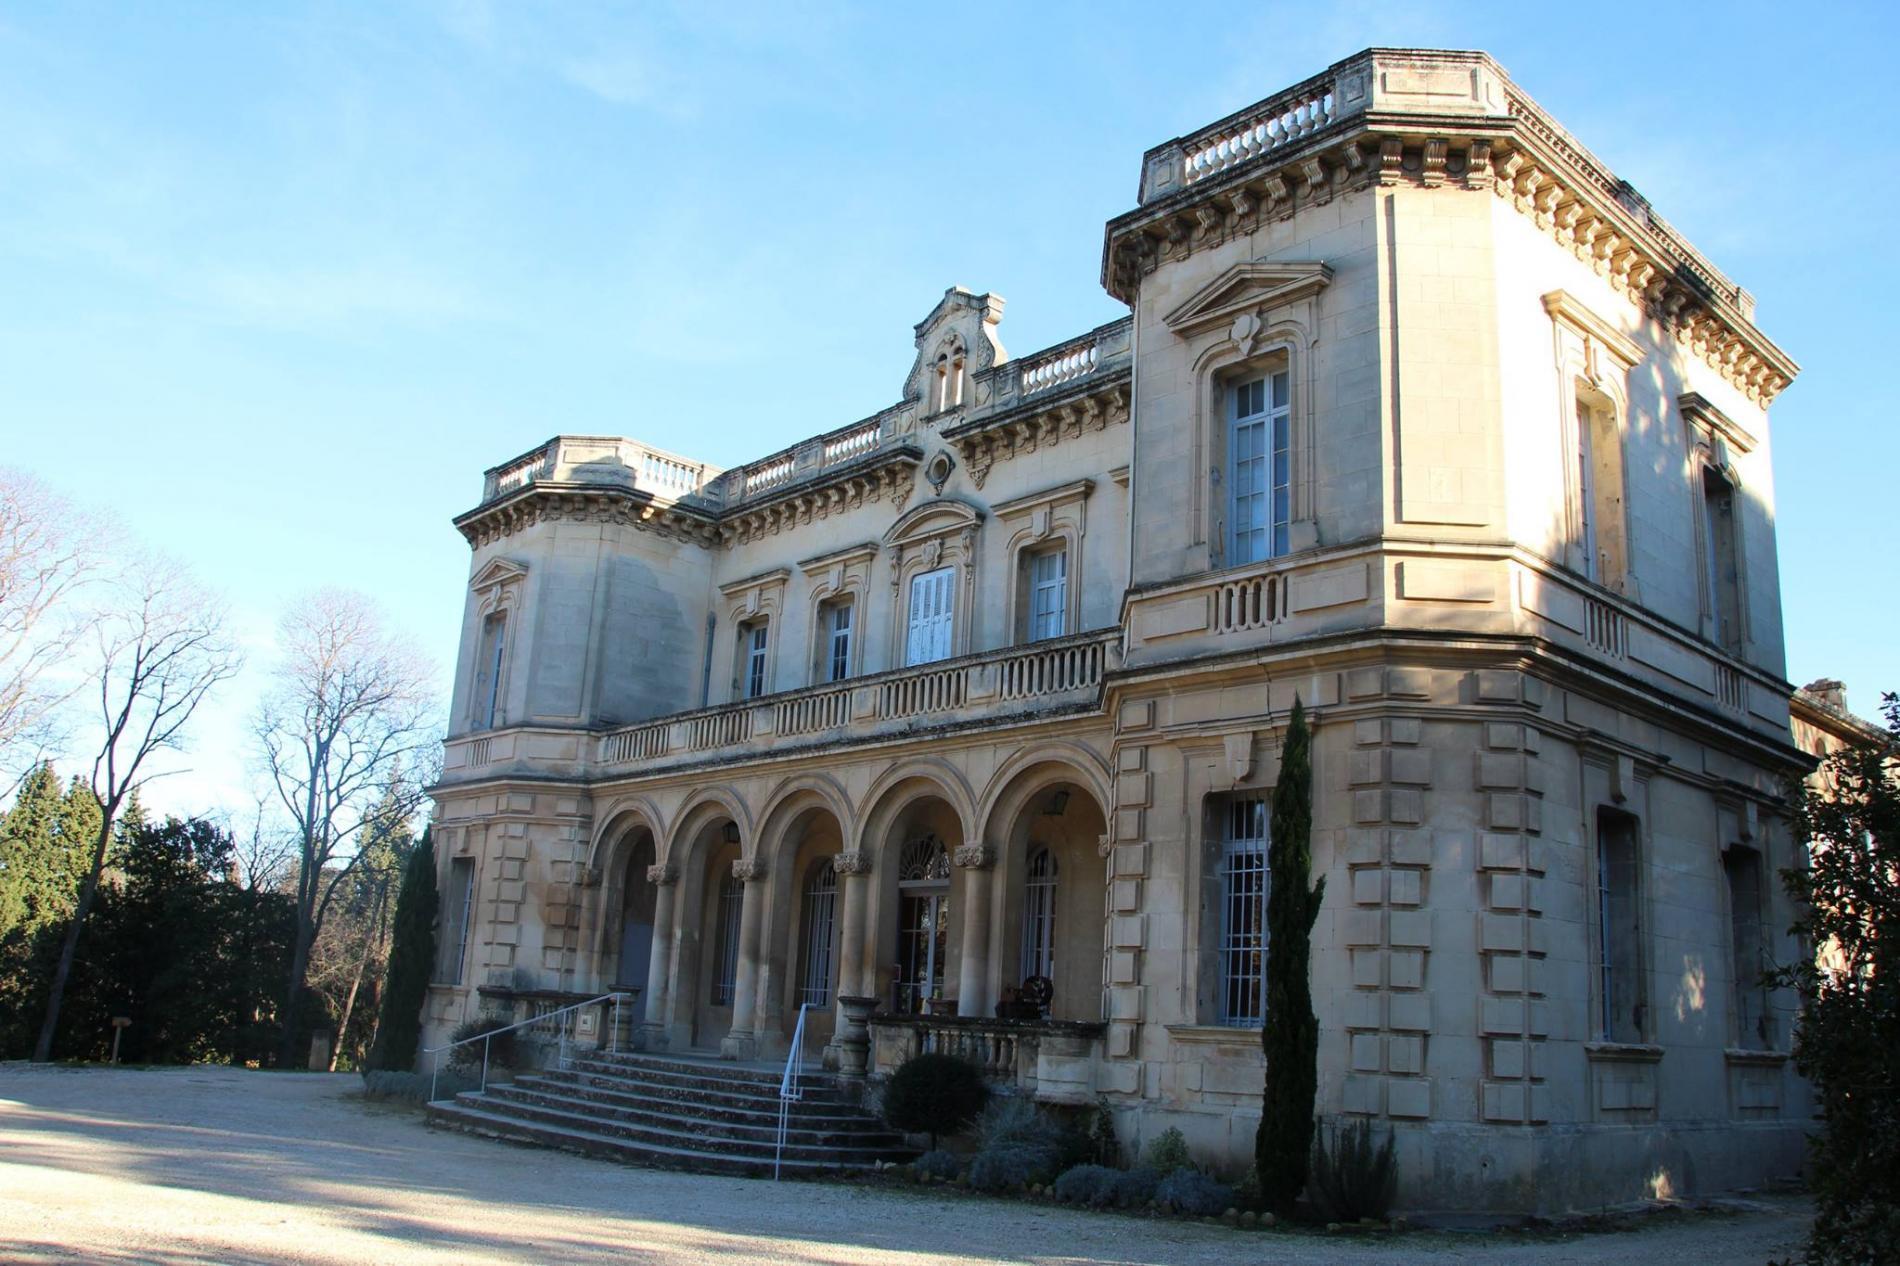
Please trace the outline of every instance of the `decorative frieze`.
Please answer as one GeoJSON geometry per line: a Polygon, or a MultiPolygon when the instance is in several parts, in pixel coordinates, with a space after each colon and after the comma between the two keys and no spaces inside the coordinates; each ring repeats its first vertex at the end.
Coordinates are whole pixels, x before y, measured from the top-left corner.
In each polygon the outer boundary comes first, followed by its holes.
{"type": "Polygon", "coordinates": [[[945,433],[956,445],[975,486],[981,490],[994,464],[1049,447],[1129,420],[1129,384],[1125,378],[1092,393],[1041,406],[1031,406],[999,419],[945,433]]]}

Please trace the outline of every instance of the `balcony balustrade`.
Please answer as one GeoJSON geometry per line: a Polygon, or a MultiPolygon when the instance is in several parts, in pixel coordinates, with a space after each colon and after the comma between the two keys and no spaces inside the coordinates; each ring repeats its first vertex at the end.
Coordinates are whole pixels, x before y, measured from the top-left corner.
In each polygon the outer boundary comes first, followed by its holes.
{"type": "Polygon", "coordinates": [[[736,758],[768,751],[775,741],[794,738],[843,741],[899,735],[921,723],[986,720],[1004,722],[1096,703],[1105,674],[1119,663],[1120,631],[1111,629],[960,657],[660,718],[599,735],[595,759],[600,766],[641,766],[641,773],[715,754],[736,758]]]}
{"type": "Polygon", "coordinates": [[[1044,1020],[1013,1020],[951,1016],[898,1016],[878,1014],[868,1020],[871,1040],[870,1074],[887,1077],[907,1060],[921,1054],[945,1054],[972,1062],[988,1082],[1029,1094],[1042,1101],[1075,1104],[1094,1101],[1093,1073],[1107,1026],[1099,1023],[1044,1020]]]}

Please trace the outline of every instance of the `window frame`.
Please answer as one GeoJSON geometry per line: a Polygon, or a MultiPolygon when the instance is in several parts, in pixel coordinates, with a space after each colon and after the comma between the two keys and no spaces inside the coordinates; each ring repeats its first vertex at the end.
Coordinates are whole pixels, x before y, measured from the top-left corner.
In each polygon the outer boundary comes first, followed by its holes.
{"type": "Polygon", "coordinates": [[[1290,553],[1293,516],[1293,396],[1292,365],[1263,367],[1257,372],[1226,374],[1223,386],[1225,409],[1227,454],[1225,471],[1226,557],[1230,565],[1239,566],[1267,562],[1290,553]],[[1265,507],[1265,521],[1259,526],[1242,527],[1241,504],[1243,482],[1240,475],[1243,462],[1258,463],[1263,480],[1261,490],[1243,495],[1258,498],[1265,507]],[[1260,449],[1242,457],[1243,432],[1259,432],[1260,449]],[[1243,400],[1258,386],[1261,407],[1243,412],[1243,400]],[[1261,552],[1255,554],[1250,541],[1258,532],[1261,552]],[[1243,539],[1251,544],[1243,550],[1243,539]]]}
{"type": "Polygon", "coordinates": [[[1035,642],[1060,638],[1073,631],[1068,626],[1069,591],[1069,555],[1066,542],[1059,541],[1053,545],[1024,552],[1021,565],[1026,589],[1024,609],[1026,623],[1022,641],[1035,642]],[[1052,561],[1056,563],[1059,574],[1050,579],[1039,574],[1052,561]],[[1053,602],[1045,606],[1044,597],[1053,594],[1053,602]]]}
{"type": "Polygon", "coordinates": [[[1249,791],[1219,798],[1214,818],[1218,847],[1216,856],[1219,917],[1214,931],[1215,1023],[1224,1028],[1252,1029],[1265,1027],[1265,966],[1268,940],[1267,905],[1270,893],[1270,795],[1262,791],[1249,791]],[[1251,955],[1258,962],[1249,981],[1235,970],[1251,955]],[[1236,926],[1236,913],[1243,913],[1251,906],[1253,926],[1236,926]],[[1243,817],[1258,834],[1239,835],[1243,817]],[[1253,890],[1235,886],[1238,879],[1255,886],[1253,890]],[[1243,1006],[1234,1005],[1249,992],[1252,998],[1243,1006]]]}
{"type": "Polygon", "coordinates": [[[454,941],[456,948],[453,956],[448,953],[449,938],[444,936],[436,972],[437,983],[460,988],[466,981],[468,952],[472,939],[471,930],[476,910],[476,893],[478,880],[476,860],[473,856],[449,856],[446,890],[450,897],[448,908],[454,911],[454,941]],[[459,875],[460,901],[454,899],[459,875]]]}
{"type": "Polygon", "coordinates": [[[735,694],[739,701],[757,700],[770,692],[770,676],[771,622],[768,617],[760,616],[739,625],[737,630],[738,658],[738,671],[735,694]]]}
{"type": "Polygon", "coordinates": [[[1642,819],[1636,813],[1616,805],[1597,804],[1593,817],[1592,849],[1594,918],[1592,931],[1594,1024],[1597,1039],[1611,1044],[1647,1044],[1655,1018],[1650,1004],[1648,976],[1651,928],[1647,910],[1646,851],[1642,819]],[[1621,899],[1627,911],[1616,909],[1612,892],[1614,861],[1605,845],[1608,828],[1613,822],[1623,828],[1622,846],[1627,849],[1628,891],[1621,899]],[[1627,1023],[1618,1014],[1619,995],[1629,1000],[1627,1023]],[[1628,921],[1627,944],[1617,927],[1625,917],[1628,921]],[[1627,953],[1613,952],[1626,947],[1627,953]]]}

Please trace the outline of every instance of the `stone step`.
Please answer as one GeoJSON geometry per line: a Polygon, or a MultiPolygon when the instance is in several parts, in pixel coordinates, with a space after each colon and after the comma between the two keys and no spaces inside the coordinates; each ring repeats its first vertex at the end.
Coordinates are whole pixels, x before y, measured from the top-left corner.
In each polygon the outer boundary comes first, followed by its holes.
{"type": "MultiPolygon", "coordinates": [[[[650,1056],[596,1052],[570,1059],[570,1067],[619,1076],[635,1077],[654,1085],[666,1085],[769,1097],[777,1101],[783,1073],[709,1062],[671,1060],[650,1056]]],[[[846,1092],[836,1075],[809,1069],[800,1080],[806,1098],[842,1099],[846,1092]]]]}
{"type": "MultiPolygon", "coordinates": [[[[430,1104],[427,1115],[432,1124],[481,1135],[621,1161],[697,1172],[749,1177],[771,1177],[774,1171],[774,1159],[692,1150],[668,1146],[638,1144],[591,1129],[560,1126],[501,1115],[454,1100],[430,1104]]],[[[797,1159],[787,1156],[781,1165],[786,1176],[805,1177],[874,1167],[874,1162],[849,1158],[827,1161],[797,1159]]]]}
{"type": "MultiPolygon", "coordinates": [[[[539,1075],[641,1096],[648,1099],[701,1103],[737,1112],[762,1112],[777,1116],[780,1099],[776,1086],[768,1093],[749,1087],[724,1087],[713,1081],[698,1086],[654,1080],[641,1074],[617,1071],[588,1064],[578,1063],[565,1070],[549,1070],[539,1075]]],[[[799,1100],[799,1104],[832,1112],[844,1112],[852,1106],[835,1095],[828,1097],[822,1092],[814,1092],[808,1088],[799,1100]]]]}
{"type": "MultiPolygon", "coordinates": [[[[779,1104],[735,1106],[714,1102],[710,1098],[647,1094],[634,1084],[595,1074],[551,1071],[547,1073],[516,1077],[513,1085],[595,1102],[606,1108],[620,1108],[690,1116],[694,1118],[737,1125],[777,1124],[779,1104]]],[[[871,1115],[842,1104],[797,1100],[791,1105],[790,1118],[805,1129],[842,1129],[860,1126],[883,1129],[881,1121],[871,1115]]]]}
{"type": "MultiPolygon", "coordinates": [[[[686,1130],[649,1127],[590,1114],[513,1099],[501,1100],[474,1091],[456,1097],[455,1104],[489,1116],[530,1126],[590,1134],[604,1140],[614,1140],[631,1147],[682,1156],[701,1154],[736,1162],[748,1161],[771,1166],[776,1150],[773,1141],[748,1141],[713,1137],[689,1126],[686,1130]]],[[[832,1168],[869,1167],[880,1161],[891,1162],[908,1159],[915,1153],[900,1147],[832,1147],[795,1145],[788,1141],[784,1154],[787,1161],[832,1168]]]]}
{"type": "MultiPolygon", "coordinates": [[[[576,1096],[563,1086],[538,1079],[524,1079],[513,1084],[489,1088],[487,1098],[503,1103],[522,1102],[565,1111],[602,1120],[668,1130],[693,1132],[710,1139],[775,1144],[779,1130],[776,1117],[739,1121],[713,1119],[696,1105],[684,1106],[668,1101],[657,1104],[621,1096],[576,1096]]],[[[841,1148],[868,1147],[902,1150],[904,1139],[867,1115],[812,1118],[790,1113],[786,1137],[788,1146],[841,1148]]]]}

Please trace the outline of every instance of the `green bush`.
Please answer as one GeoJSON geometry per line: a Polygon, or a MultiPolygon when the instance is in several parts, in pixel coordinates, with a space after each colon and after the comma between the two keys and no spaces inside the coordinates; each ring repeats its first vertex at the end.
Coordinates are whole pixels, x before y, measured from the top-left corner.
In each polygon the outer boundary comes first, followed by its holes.
{"type": "Polygon", "coordinates": [[[1144,1167],[1119,1172],[1116,1187],[1116,1201],[1122,1208],[1136,1209],[1144,1207],[1155,1198],[1160,1180],[1160,1175],[1152,1169],[1144,1167]]]}
{"type": "Polygon", "coordinates": [[[517,1069],[520,1053],[516,1039],[518,1031],[510,1027],[516,1022],[509,1016],[497,1013],[486,1013],[459,1026],[452,1034],[452,1041],[467,1044],[453,1046],[449,1054],[449,1068],[459,1072],[472,1072],[478,1076],[482,1068],[485,1044],[488,1050],[488,1068],[517,1069]],[[496,1034],[486,1043],[469,1040],[489,1033],[496,1034]]]}
{"type": "Polygon", "coordinates": [[[985,1192],[998,1192],[1020,1189],[1047,1176],[1051,1165],[1051,1154],[1041,1149],[1019,1145],[1003,1145],[982,1150],[976,1153],[969,1164],[966,1177],[971,1187],[985,1192]]]}
{"type": "Polygon", "coordinates": [[[1098,1100],[1093,1112],[1090,1128],[1091,1160],[1098,1166],[1118,1167],[1121,1161],[1121,1148],[1115,1127],[1113,1114],[1106,1102],[1098,1100]]]}
{"type": "Polygon", "coordinates": [[[1107,1207],[1118,1202],[1122,1171],[1108,1166],[1093,1164],[1082,1164],[1069,1169],[1059,1176],[1054,1185],[1054,1194],[1059,1201],[1099,1208],[1107,1207]]]}
{"type": "Polygon", "coordinates": [[[885,1121],[897,1131],[929,1134],[933,1150],[939,1136],[955,1133],[977,1117],[989,1095],[975,1066],[960,1058],[942,1054],[922,1054],[904,1062],[892,1076],[884,1094],[883,1113],[885,1121]]]}
{"type": "Polygon", "coordinates": [[[1311,1190],[1316,1207],[1327,1219],[1342,1222],[1385,1218],[1396,1194],[1397,1176],[1394,1135],[1388,1130],[1375,1145],[1370,1121],[1363,1118],[1316,1132],[1310,1176],[1311,1190]]]}
{"type": "Polygon", "coordinates": [[[1142,1165],[1164,1177],[1180,1169],[1191,1166],[1191,1161],[1185,1139],[1180,1129],[1170,1127],[1150,1141],[1143,1154],[1142,1165]]]}
{"type": "Polygon", "coordinates": [[[963,1160],[954,1153],[940,1148],[923,1154],[912,1163],[913,1173],[918,1176],[946,1180],[955,1178],[963,1168],[963,1160]]]}
{"type": "Polygon", "coordinates": [[[1232,1188],[1191,1167],[1180,1167],[1163,1177],[1157,1187],[1154,1198],[1163,1208],[1174,1212],[1198,1216],[1216,1216],[1235,1206],[1235,1194],[1232,1188]]]}

